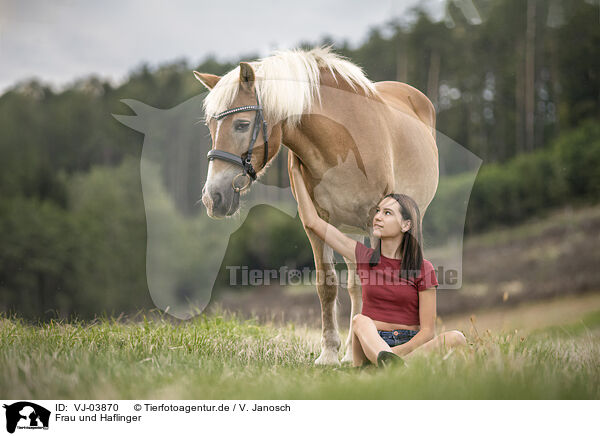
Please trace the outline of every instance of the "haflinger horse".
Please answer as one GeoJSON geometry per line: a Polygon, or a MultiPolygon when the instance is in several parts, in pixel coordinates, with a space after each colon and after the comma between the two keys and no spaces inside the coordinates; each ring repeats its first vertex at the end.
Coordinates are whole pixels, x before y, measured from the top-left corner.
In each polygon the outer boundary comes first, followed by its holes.
{"type": "MultiPolygon", "coordinates": [[[[289,148],[288,169],[291,184],[305,183],[320,217],[347,233],[353,229],[352,236],[369,235],[373,245],[372,221],[378,201],[392,191],[412,196],[424,214],[436,191],[439,177],[438,154],[435,138],[435,110],[429,99],[418,90],[404,83],[390,81],[373,83],[367,79],[359,67],[331,51],[329,47],[319,47],[309,51],[295,50],[277,52],[256,62],[243,63],[222,77],[194,72],[196,78],[210,91],[204,101],[205,115],[214,146],[208,153],[209,165],[202,200],[210,217],[223,218],[232,215],[239,209],[239,196],[265,172],[282,145],[289,148]],[[289,168],[294,154],[303,164],[302,181],[294,181],[289,168]]],[[[333,261],[333,250],[305,227],[313,251],[317,277],[317,288],[322,310],[322,329],[321,352],[315,364],[339,365],[338,353],[341,345],[336,317],[337,278],[333,261]]],[[[351,319],[362,310],[361,288],[355,266],[345,258],[348,269],[347,286],[351,301],[351,319]]],[[[352,362],[351,327],[342,362],[352,362]]]]}

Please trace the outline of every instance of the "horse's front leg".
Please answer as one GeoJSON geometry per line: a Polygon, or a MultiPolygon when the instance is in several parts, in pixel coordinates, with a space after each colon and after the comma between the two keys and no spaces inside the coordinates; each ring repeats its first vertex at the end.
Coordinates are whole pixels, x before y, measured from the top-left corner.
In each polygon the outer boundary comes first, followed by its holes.
{"type": "Polygon", "coordinates": [[[349,332],[346,342],[346,351],[344,356],[342,359],[342,363],[348,362],[353,363],[352,336],[353,335],[352,328],[352,321],[355,315],[361,313],[362,307],[362,290],[360,281],[356,271],[356,264],[352,263],[346,258],[344,256],[344,261],[346,262],[348,274],[347,283],[347,288],[351,301],[351,310],[349,332]]]}
{"type": "Polygon", "coordinates": [[[315,263],[317,278],[317,290],[321,304],[322,324],[321,355],[316,359],[315,364],[320,365],[339,365],[338,353],[341,343],[337,329],[336,308],[336,300],[338,288],[338,282],[337,277],[333,263],[333,251],[330,247],[326,246],[320,238],[310,230],[305,229],[312,247],[315,263]]]}

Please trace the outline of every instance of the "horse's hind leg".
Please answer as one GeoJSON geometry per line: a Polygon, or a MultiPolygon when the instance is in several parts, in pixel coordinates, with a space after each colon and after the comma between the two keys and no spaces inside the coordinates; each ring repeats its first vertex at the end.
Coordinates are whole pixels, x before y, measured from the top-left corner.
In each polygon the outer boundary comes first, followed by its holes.
{"type": "Polygon", "coordinates": [[[333,262],[333,250],[328,246],[316,235],[311,231],[307,229],[307,234],[313,250],[314,257],[317,276],[317,290],[321,304],[322,322],[321,355],[316,359],[315,364],[320,365],[339,365],[338,353],[341,343],[337,329],[336,308],[336,302],[338,281],[333,262]]]}
{"type": "Polygon", "coordinates": [[[352,321],[355,315],[361,313],[362,307],[362,291],[360,282],[356,272],[356,264],[352,263],[346,258],[344,256],[344,260],[346,263],[348,272],[347,287],[351,302],[351,311],[349,333],[346,342],[346,351],[344,356],[342,359],[342,363],[348,362],[353,363],[352,336],[352,321]]]}

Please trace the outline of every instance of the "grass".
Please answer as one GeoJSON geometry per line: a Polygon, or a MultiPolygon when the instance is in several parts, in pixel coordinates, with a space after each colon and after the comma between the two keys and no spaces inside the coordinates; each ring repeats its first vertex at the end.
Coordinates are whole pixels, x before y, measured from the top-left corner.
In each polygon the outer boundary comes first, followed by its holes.
{"type": "Polygon", "coordinates": [[[593,335],[598,326],[600,326],[600,311],[594,311],[584,315],[579,322],[558,326],[553,326],[545,329],[535,330],[531,333],[535,335],[544,334],[557,338],[575,338],[581,335],[593,335]]]}
{"type": "Polygon", "coordinates": [[[230,314],[203,315],[188,322],[173,324],[165,318],[144,319],[140,322],[123,322],[105,318],[86,324],[79,322],[52,322],[34,326],[14,317],[0,316],[0,397],[14,399],[289,399],[600,399],[600,313],[594,312],[577,324],[534,331],[527,336],[505,332],[494,334],[489,331],[468,334],[469,346],[449,353],[444,350],[413,359],[407,368],[389,368],[315,367],[313,362],[320,352],[319,331],[293,326],[260,325],[254,320],[241,320],[230,314]]]}

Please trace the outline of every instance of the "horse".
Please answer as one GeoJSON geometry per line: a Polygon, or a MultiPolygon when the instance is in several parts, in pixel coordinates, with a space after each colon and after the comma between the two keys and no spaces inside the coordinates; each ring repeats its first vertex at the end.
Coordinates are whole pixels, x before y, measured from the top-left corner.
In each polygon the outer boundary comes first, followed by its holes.
{"type": "MultiPolygon", "coordinates": [[[[291,185],[305,183],[320,217],[355,238],[369,236],[373,245],[372,222],[377,202],[388,193],[397,192],[413,196],[424,215],[436,192],[439,178],[438,152],[435,135],[435,109],[430,100],[420,91],[405,83],[390,81],[373,83],[365,75],[360,67],[332,51],[330,47],[319,47],[309,50],[282,50],[254,62],[243,62],[222,77],[194,71],[194,75],[209,91],[204,101],[206,121],[214,146],[208,153],[209,164],[206,182],[202,190],[202,201],[210,217],[220,220],[231,216],[239,209],[239,199],[266,170],[283,145],[288,148],[288,171],[291,185]],[[289,169],[294,154],[303,164],[302,181],[294,180],[289,169]]],[[[314,234],[305,228],[313,252],[322,317],[321,353],[314,363],[318,365],[340,365],[338,355],[341,343],[337,327],[336,301],[338,282],[333,262],[333,250],[314,234]]],[[[362,310],[362,293],[355,266],[345,258],[348,270],[348,290],[351,302],[351,319],[362,310]]],[[[350,327],[343,362],[352,362],[351,331],[350,327]]]]}

